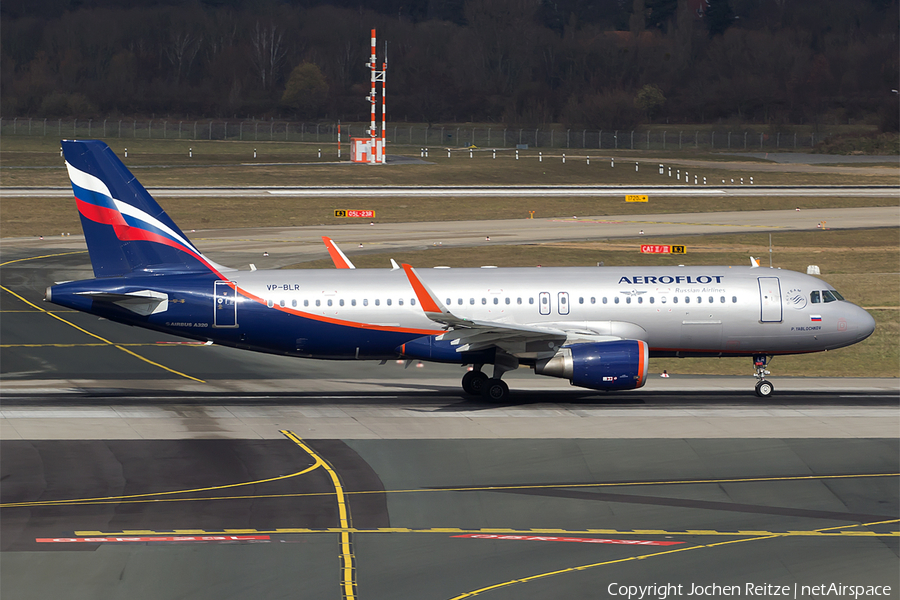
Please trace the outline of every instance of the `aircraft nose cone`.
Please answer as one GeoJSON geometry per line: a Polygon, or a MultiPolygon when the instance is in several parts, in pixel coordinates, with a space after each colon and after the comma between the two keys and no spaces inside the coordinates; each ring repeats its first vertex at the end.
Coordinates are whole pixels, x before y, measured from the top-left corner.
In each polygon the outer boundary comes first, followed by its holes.
{"type": "Polygon", "coordinates": [[[875,331],[875,320],[868,312],[863,309],[860,309],[860,316],[858,320],[858,340],[860,341],[870,336],[875,331]]]}

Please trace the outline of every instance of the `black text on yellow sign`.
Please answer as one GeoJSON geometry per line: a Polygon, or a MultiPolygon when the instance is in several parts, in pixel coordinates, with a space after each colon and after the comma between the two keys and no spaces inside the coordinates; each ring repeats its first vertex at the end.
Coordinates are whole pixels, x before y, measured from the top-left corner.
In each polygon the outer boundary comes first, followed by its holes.
{"type": "Polygon", "coordinates": [[[338,209],[334,209],[334,216],[337,218],[375,218],[375,210],[360,210],[338,209]]]}
{"type": "Polygon", "coordinates": [[[670,254],[686,254],[686,247],[682,245],[659,245],[645,244],[640,247],[640,253],[670,254]]]}
{"type": "Polygon", "coordinates": [[[648,195],[626,195],[625,198],[626,202],[648,202],[648,195]]]}

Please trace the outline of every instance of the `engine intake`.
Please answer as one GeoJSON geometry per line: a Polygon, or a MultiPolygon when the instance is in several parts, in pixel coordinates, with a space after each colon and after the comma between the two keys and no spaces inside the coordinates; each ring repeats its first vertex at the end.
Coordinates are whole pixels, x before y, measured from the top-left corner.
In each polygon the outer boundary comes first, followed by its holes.
{"type": "Polygon", "coordinates": [[[600,390],[623,390],[639,388],[646,382],[649,362],[649,345],[641,340],[618,340],[606,342],[575,344],[563,347],[552,357],[538,361],[534,368],[536,374],[558,377],[567,379],[576,386],[600,390]]]}

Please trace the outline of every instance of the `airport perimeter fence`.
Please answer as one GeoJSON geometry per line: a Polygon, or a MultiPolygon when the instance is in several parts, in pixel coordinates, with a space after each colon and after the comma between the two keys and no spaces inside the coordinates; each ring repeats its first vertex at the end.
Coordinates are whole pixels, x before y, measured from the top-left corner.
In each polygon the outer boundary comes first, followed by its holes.
{"type": "MultiPolygon", "coordinates": [[[[389,125],[386,130],[387,143],[395,145],[405,145],[415,150],[427,147],[453,148],[514,149],[645,150],[680,150],[684,149],[761,151],[810,149],[827,136],[800,128],[790,131],[765,131],[753,130],[733,131],[706,129],[596,130],[580,129],[399,125],[389,125]]],[[[338,142],[338,124],[250,120],[190,120],[154,119],[142,120],[109,118],[103,119],[57,119],[17,117],[0,119],[0,135],[52,136],[58,138],[142,139],[271,141],[334,144],[338,142]]],[[[346,123],[341,125],[341,139],[349,145],[350,137],[368,137],[368,123],[346,123]]]]}

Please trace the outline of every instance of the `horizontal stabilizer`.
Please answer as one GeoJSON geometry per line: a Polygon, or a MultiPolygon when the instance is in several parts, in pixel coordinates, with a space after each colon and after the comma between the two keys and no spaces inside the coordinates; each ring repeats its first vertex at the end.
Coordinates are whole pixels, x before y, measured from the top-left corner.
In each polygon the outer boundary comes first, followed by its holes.
{"type": "Polygon", "coordinates": [[[86,296],[99,301],[109,302],[142,316],[146,316],[163,312],[168,309],[168,294],[149,290],[142,290],[122,294],[99,291],[76,292],[78,296],[86,296]]]}

